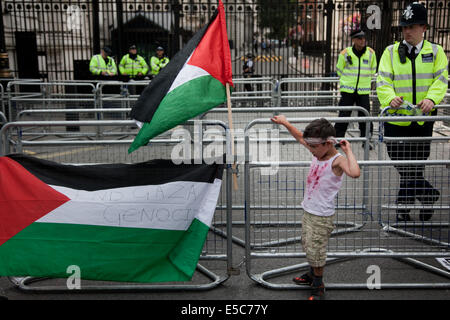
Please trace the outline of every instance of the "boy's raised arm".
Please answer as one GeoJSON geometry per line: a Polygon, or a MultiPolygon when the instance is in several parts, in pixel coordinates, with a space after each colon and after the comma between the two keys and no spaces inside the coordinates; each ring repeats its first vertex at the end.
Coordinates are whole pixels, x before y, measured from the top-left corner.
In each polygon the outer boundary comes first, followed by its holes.
{"type": "Polygon", "coordinates": [[[360,168],[357,162],[356,158],[353,153],[349,142],[346,140],[341,140],[340,144],[343,151],[346,155],[346,156],[345,160],[344,157],[340,157],[337,159],[341,158],[337,165],[344,171],[344,173],[353,178],[358,178],[360,175],[360,168]]]}
{"type": "Polygon", "coordinates": [[[308,146],[303,138],[303,133],[289,122],[284,115],[280,115],[278,116],[274,116],[271,120],[272,122],[285,126],[286,128],[290,133],[299,143],[303,145],[307,148],[309,149],[309,146],[308,146]]]}

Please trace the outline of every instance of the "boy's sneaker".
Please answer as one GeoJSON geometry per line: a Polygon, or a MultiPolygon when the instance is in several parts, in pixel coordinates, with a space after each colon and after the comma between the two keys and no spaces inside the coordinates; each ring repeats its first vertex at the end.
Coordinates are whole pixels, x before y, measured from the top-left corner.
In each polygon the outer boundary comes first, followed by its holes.
{"type": "Polygon", "coordinates": [[[325,297],[325,287],[323,283],[320,286],[316,287],[312,287],[311,296],[307,299],[310,300],[323,300],[325,297]]]}
{"type": "Polygon", "coordinates": [[[291,280],[294,280],[292,281],[299,285],[311,285],[313,281],[313,280],[312,276],[308,273],[305,273],[305,274],[299,277],[295,277],[291,280]]]}

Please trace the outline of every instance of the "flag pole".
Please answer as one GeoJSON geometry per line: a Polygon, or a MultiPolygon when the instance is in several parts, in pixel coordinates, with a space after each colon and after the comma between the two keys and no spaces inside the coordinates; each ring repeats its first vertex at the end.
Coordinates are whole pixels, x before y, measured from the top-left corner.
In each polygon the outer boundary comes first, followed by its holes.
{"type": "Polygon", "coordinates": [[[228,112],[228,120],[230,133],[231,145],[231,151],[233,158],[233,162],[232,166],[233,170],[233,182],[234,190],[238,190],[238,184],[236,170],[235,154],[234,143],[233,126],[232,119],[231,100],[230,87],[229,83],[226,83],[227,106],[228,112]]]}

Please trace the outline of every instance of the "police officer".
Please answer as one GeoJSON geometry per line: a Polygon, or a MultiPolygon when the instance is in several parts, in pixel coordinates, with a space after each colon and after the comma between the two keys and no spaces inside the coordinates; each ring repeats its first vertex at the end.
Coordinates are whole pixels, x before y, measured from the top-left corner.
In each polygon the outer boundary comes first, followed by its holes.
{"type": "MultiPolygon", "coordinates": [[[[379,73],[377,80],[377,94],[382,108],[389,106],[388,114],[397,115],[415,115],[415,110],[401,107],[404,103],[408,102],[420,109],[421,114],[430,115],[437,115],[437,110],[433,107],[442,101],[448,87],[448,60],[441,46],[424,40],[424,33],[428,27],[427,9],[421,3],[415,2],[406,7],[402,14],[400,24],[404,41],[388,46],[385,50],[380,61],[379,73]]],[[[438,201],[440,194],[424,177],[424,165],[411,165],[407,166],[395,166],[400,176],[400,187],[396,201],[398,205],[413,205],[416,198],[424,205],[431,205],[438,201]]],[[[418,141],[392,141],[387,143],[387,149],[389,156],[392,160],[425,160],[429,158],[431,141],[422,142],[418,141]]],[[[392,137],[432,137],[434,121],[414,122],[393,122],[385,123],[385,136],[392,137]]],[[[409,209],[397,209],[397,221],[410,221],[409,209]]],[[[421,221],[428,221],[432,216],[433,210],[427,209],[421,209],[419,217],[421,221]]]]}
{"type": "Polygon", "coordinates": [[[150,60],[151,74],[153,77],[159,74],[160,70],[166,66],[169,62],[169,58],[164,55],[164,48],[160,46],[159,45],[156,49],[156,56],[152,56],[150,60]]]}
{"type": "MultiPolygon", "coordinates": [[[[244,58],[243,70],[243,74],[244,78],[250,78],[253,76],[254,70],[254,64],[253,59],[252,61],[253,55],[250,53],[248,53],[244,58]]],[[[244,89],[247,91],[251,91],[253,90],[251,84],[249,83],[245,83],[244,85],[244,89]]]]}
{"type": "Polygon", "coordinates": [[[108,47],[103,47],[100,54],[95,55],[90,59],[89,69],[92,75],[97,76],[111,77],[117,75],[117,69],[116,64],[114,60],[111,56],[112,56],[112,50],[108,47]]]}
{"type": "Polygon", "coordinates": [[[149,69],[148,65],[143,57],[137,54],[137,49],[135,45],[131,45],[129,48],[129,53],[123,56],[119,64],[119,70],[121,74],[129,79],[142,78],[147,74],[149,69]]]}
{"type": "MultiPolygon", "coordinates": [[[[352,42],[352,47],[345,48],[339,55],[336,70],[340,80],[340,86],[341,98],[339,102],[339,106],[352,106],[355,104],[364,108],[370,112],[370,98],[372,76],[376,73],[377,65],[376,55],[373,49],[366,45],[365,32],[360,29],[352,31],[351,36],[352,42]]],[[[335,123],[336,137],[344,137],[349,123],[335,123]]],[[[366,123],[362,121],[359,125],[361,138],[366,136],[366,123]]],[[[349,117],[352,111],[341,111],[339,114],[340,117],[349,117]]],[[[370,125],[370,133],[374,132],[372,122],[370,125]]],[[[358,116],[364,116],[363,112],[359,112],[358,116]]]]}

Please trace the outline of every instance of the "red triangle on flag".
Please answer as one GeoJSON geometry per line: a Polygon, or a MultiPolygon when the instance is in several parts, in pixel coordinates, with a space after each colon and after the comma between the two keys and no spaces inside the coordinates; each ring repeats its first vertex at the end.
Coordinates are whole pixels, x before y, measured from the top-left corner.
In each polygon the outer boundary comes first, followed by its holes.
{"type": "Polygon", "coordinates": [[[224,7],[223,3],[219,0],[218,14],[216,18],[209,26],[201,41],[200,42],[187,63],[201,68],[209,73],[213,77],[220,81],[225,86],[227,82],[233,87],[232,78],[231,55],[227,34],[224,7]]]}
{"type": "Polygon", "coordinates": [[[7,157],[0,157],[0,246],[28,226],[66,202],[70,199],[40,180],[15,161],[7,157]]]}

